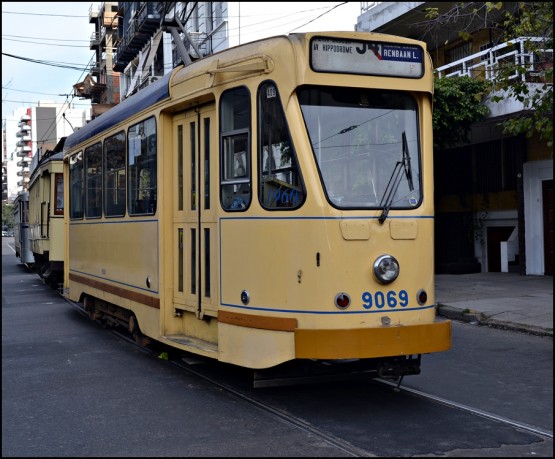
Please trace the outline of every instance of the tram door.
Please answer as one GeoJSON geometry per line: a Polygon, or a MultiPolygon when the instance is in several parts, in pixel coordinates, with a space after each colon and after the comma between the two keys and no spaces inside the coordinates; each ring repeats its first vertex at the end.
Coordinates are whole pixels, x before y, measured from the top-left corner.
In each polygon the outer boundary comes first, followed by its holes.
{"type": "MultiPolygon", "coordinates": [[[[173,133],[175,145],[174,166],[172,171],[175,191],[174,218],[174,242],[176,250],[174,252],[174,303],[177,316],[192,317],[193,312],[198,319],[217,315],[217,236],[216,214],[218,169],[214,162],[217,158],[217,137],[214,104],[195,108],[175,116],[173,120],[173,133]]],[[[187,329],[192,324],[186,324],[187,329]]]]}

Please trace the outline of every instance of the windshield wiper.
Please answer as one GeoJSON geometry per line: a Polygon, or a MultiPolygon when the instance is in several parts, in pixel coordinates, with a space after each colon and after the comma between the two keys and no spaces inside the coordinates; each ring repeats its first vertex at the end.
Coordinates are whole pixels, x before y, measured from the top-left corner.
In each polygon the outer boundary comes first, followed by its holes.
{"type": "Polygon", "coordinates": [[[380,224],[384,223],[391,207],[394,198],[402,178],[402,171],[404,170],[408,183],[410,192],[414,190],[413,179],[407,140],[405,131],[402,132],[402,159],[396,162],[394,169],[384,192],[384,194],[380,202],[380,207],[383,206],[381,215],[378,220],[380,224]]]}
{"type": "Polygon", "coordinates": [[[405,170],[405,174],[409,185],[409,190],[412,191],[414,190],[413,182],[413,178],[411,164],[411,160],[408,148],[408,144],[405,131],[403,131],[402,136],[403,160],[403,165],[405,170]]]}

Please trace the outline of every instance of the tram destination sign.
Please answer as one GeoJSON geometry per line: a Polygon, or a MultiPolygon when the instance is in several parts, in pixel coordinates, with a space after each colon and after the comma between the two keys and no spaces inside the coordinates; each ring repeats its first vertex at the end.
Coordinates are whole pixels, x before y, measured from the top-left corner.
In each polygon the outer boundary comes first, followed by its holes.
{"type": "Polygon", "coordinates": [[[423,76],[424,68],[424,51],[420,46],[387,42],[344,40],[320,37],[313,37],[310,44],[311,66],[314,71],[321,72],[331,72],[391,76],[411,78],[419,78],[423,76]]]}

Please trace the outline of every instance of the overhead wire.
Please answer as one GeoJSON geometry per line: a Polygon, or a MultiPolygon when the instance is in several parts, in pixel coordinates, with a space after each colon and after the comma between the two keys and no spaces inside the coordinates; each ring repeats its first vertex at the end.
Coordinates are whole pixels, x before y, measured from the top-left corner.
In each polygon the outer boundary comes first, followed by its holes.
{"type": "MultiPolygon", "coordinates": [[[[94,56],[85,67],[79,67],[75,64],[63,62],[47,61],[14,55],[7,53],[1,53],[4,55],[15,59],[19,59],[33,63],[67,69],[81,71],[81,77],[91,67],[94,56]]],[[[291,21],[283,22],[269,28],[267,26],[268,23],[273,23],[302,14],[309,13],[322,10],[324,8],[317,8],[296,12],[263,21],[259,21],[257,24],[245,25],[242,29],[258,26],[265,24],[264,31],[282,27],[285,25],[291,25],[291,21]]],[[[289,33],[313,22],[348,2],[342,2],[329,8],[325,11],[317,16],[290,30],[289,33]]],[[[76,18],[89,16],[72,15],[18,12],[10,11],[3,11],[3,14],[15,14],[41,16],[51,16],[76,18]]],[[[50,44],[27,41],[20,40],[25,43],[54,46],[77,47],[83,47],[87,45],[50,44]]],[[[12,39],[5,37],[28,38],[15,35],[3,35],[3,40],[16,41],[21,41],[12,39]]],[[[76,94],[73,94],[69,103],[67,96],[62,105],[66,103],[71,104],[76,94]]],[[[305,16],[293,22],[306,21],[307,17],[305,16]]],[[[54,41],[57,39],[43,39],[46,40],[54,41]]],[[[257,31],[246,32],[248,33],[256,33],[257,31]]],[[[64,40],[67,41],[79,41],[77,40],[64,40]]],[[[39,40],[44,40],[41,38],[35,38],[39,40]]]]}
{"type": "Polygon", "coordinates": [[[89,48],[89,46],[87,45],[67,45],[61,44],[43,43],[32,41],[21,40],[6,38],[3,37],[2,40],[5,41],[11,41],[15,42],[32,44],[39,45],[53,46],[66,47],[70,47],[89,48]]]}
{"type": "MultiPolygon", "coordinates": [[[[63,62],[35,59],[3,52],[2,55],[4,56],[37,64],[77,71],[81,72],[75,84],[82,80],[87,71],[91,68],[95,58],[94,53],[85,66],[78,64],[63,62]]],[[[66,42],[87,42],[87,40],[61,39],[23,36],[17,35],[2,35],[2,40],[39,45],[45,45],[59,47],[71,47],[76,48],[89,47],[88,45],[68,44],[66,42]],[[56,41],[64,43],[42,43],[35,40],[44,41],[56,41]],[[17,40],[17,38],[23,38],[29,40],[17,40]]],[[[19,90],[13,89],[3,86],[2,89],[15,91],[58,96],[65,96],[64,102],[54,102],[60,108],[56,110],[58,114],[52,121],[51,125],[45,130],[46,134],[45,137],[49,137],[54,132],[54,128],[61,122],[67,108],[72,106],[75,95],[73,85],[69,94],[50,94],[19,90]]],[[[62,14],[41,13],[8,11],[3,10],[2,14],[28,15],[33,16],[63,17],[75,19],[80,18],[88,18],[88,15],[62,14]]],[[[34,106],[39,102],[31,102],[10,100],[3,97],[2,102],[30,104],[34,106]]],[[[42,140],[43,143],[53,140],[51,139],[42,140]]]]}
{"type": "MultiPolygon", "coordinates": [[[[322,17],[338,7],[348,3],[349,2],[342,2],[338,4],[330,7],[320,7],[312,9],[297,11],[265,20],[258,21],[254,24],[250,24],[242,25],[237,28],[229,28],[229,38],[235,38],[239,36],[239,29],[240,31],[240,36],[243,37],[263,32],[267,34],[270,31],[276,29],[282,29],[285,27],[291,27],[292,23],[297,23],[303,21],[308,21],[287,31],[286,33],[290,33],[322,17]],[[314,18],[311,14],[312,12],[324,10],[322,9],[328,9],[314,18]],[[303,16],[297,19],[291,19],[291,18],[299,15],[302,14],[303,16]],[[253,30],[254,26],[258,29],[253,30]],[[276,24],[276,21],[282,21],[276,24]],[[276,25],[271,25],[272,22],[276,25]]],[[[257,15],[241,15],[242,18],[252,18],[257,15]]],[[[272,16],[272,13],[261,15],[264,16],[272,16]]]]}

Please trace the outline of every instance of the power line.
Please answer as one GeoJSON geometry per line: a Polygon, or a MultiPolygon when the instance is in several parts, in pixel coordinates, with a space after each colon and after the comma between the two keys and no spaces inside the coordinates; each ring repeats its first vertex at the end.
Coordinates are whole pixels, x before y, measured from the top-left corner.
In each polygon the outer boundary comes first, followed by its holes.
{"type": "Polygon", "coordinates": [[[13,39],[5,38],[3,38],[3,41],[8,41],[24,43],[42,45],[52,46],[67,47],[90,48],[89,47],[88,45],[67,45],[61,44],[43,43],[31,41],[13,39]]]}
{"type": "Polygon", "coordinates": [[[83,67],[75,67],[79,64],[73,64],[61,62],[50,61],[46,61],[18,56],[2,52],[2,55],[9,57],[26,61],[39,64],[52,66],[54,67],[65,68],[85,72],[89,67],[90,63],[83,67]]]}
{"type": "MultiPolygon", "coordinates": [[[[38,104],[38,100],[37,102],[32,102],[20,100],[14,100],[2,99],[2,102],[14,103],[28,105],[33,105],[38,104]]],[[[79,103],[72,103],[73,105],[88,106],[89,106],[89,104],[79,103]]],[[[55,102],[53,103],[61,104],[65,103],[65,101],[63,102],[55,102]]]]}
{"type": "Polygon", "coordinates": [[[43,16],[58,17],[79,18],[88,18],[88,16],[76,15],[67,15],[57,14],[37,13],[30,13],[6,11],[2,11],[2,14],[13,14],[26,15],[43,16]]]}
{"type": "Polygon", "coordinates": [[[76,42],[84,42],[88,43],[90,41],[88,40],[78,40],[54,38],[33,37],[26,36],[10,35],[2,35],[2,37],[13,37],[17,38],[34,39],[49,41],[55,41],[76,42]]]}
{"type": "Polygon", "coordinates": [[[241,17],[248,18],[252,19],[259,16],[267,16],[271,19],[261,20],[254,23],[245,25],[241,24],[240,28],[229,28],[229,38],[237,36],[234,34],[240,30],[241,35],[247,36],[257,35],[263,32],[267,35],[272,29],[282,29],[291,27],[295,28],[286,33],[290,33],[313,22],[329,13],[336,8],[350,2],[343,2],[330,7],[320,7],[312,9],[297,11],[284,15],[280,15],[276,17],[275,13],[261,15],[253,14],[246,14],[241,17]],[[314,13],[320,12],[324,9],[327,10],[320,14],[313,18],[314,13]],[[295,24],[304,21],[308,21],[299,26],[294,27],[295,24]],[[313,19],[308,20],[311,16],[313,19]],[[302,15],[301,18],[297,16],[302,15]]]}
{"type": "Polygon", "coordinates": [[[23,92],[37,94],[45,95],[58,96],[62,97],[61,96],[65,97],[70,96],[67,94],[58,94],[48,93],[38,92],[26,90],[22,90],[11,88],[6,86],[2,86],[2,89],[9,91],[23,92]]]}
{"type": "Polygon", "coordinates": [[[323,13],[315,18],[304,24],[291,30],[290,33],[293,32],[293,31],[305,26],[316,20],[329,13],[336,8],[345,4],[349,2],[343,2],[331,8],[327,11],[323,13]]]}

